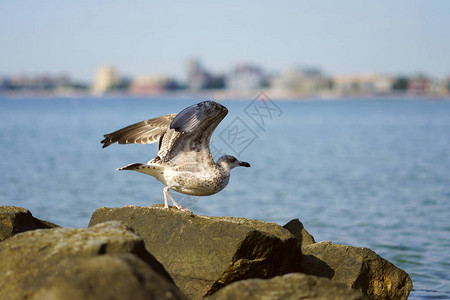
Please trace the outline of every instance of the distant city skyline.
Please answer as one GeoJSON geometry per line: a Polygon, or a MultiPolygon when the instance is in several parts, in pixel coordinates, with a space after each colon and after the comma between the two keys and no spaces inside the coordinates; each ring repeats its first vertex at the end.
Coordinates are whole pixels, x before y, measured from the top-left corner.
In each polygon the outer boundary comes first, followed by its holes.
{"type": "Polygon", "coordinates": [[[421,73],[436,77],[450,76],[450,21],[448,17],[450,2],[445,0],[423,1],[412,0],[364,2],[354,0],[342,2],[327,0],[306,2],[232,1],[218,3],[205,1],[186,2],[178,1],[165,2],[147,1],[87,1],[65,2],[50,0],[45,2],[27,1],[5,1],[0,3],[0,76],[11,75],[66,74],[78,80],[92,82],[99,67],[105,65],[115,65],[120,75],[136,76],[150,74],[162,74],[184,80],[186,75],[188,58],[199,58],[205,67],[215,73],[229,73],[239,63],[246,62],[259,66],[269,72],[282,72],[297,65],[318,67],[328,74],[346,74],[372,72],[396,75],[421,73]]]}

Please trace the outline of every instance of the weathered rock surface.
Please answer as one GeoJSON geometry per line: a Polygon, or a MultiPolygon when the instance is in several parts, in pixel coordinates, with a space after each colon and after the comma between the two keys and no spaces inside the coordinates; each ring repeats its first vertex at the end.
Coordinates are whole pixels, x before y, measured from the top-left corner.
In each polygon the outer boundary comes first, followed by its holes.
{"type": "Polygon", "coordinates": [[[150,207],[142,207],[128,206],[120,208],[101,208],[95,211],[91,219],[89,226],[112,220],[119,220],[133,228],[136,233],[143,237],[147,248],[166,268],[173,278],[178,286],[186,295],[197,299],[206,295],[210,295],[226,285],[235,281],[251,278],[267,278],[301,270],[300,263],[301,253],[294,236],[287,230],[276,224],[241,218],[223,217],[209,217],[196,215],[183,212],[176,209],[163,209],[161,204],[150,207]]]}
{"type": "Polygon", "coordinates": [[[301,222],[297,219],[293,219],[285,225],[283,227],[293,234],[295,236],[301,247],[309,245],[315,243],[314,237],[306,231],[306,230],[301,222]]]}
{"type": "Polygon", "coordinates": [[[406,299],[412,289],[412,282],[408,274],[369,249],[334,244],[330,242],[316,243],[297,218],[282,227],[275,224],[241,218],[201,216],[185,213],[175,209],[165,210],[160,204],[152,207],[101,208],[94,212],[88,229],[64,229],[55,224],[34,218],[27,209],[11,206],[0,206],[0,299],[62,299],[66,300],[97,299],[187,299],[174,284],[172,277],[186,295],[197,300],[205,296],[212,299],[358,299],[406,299]],[[111,220],[122,221],[125,225],[111,220]],[[296,273],[302,271],[310,275],[296,273]]]}
{"type": "MultiPolygon", "coordinates": [[[[54,286],[57,282],[71,290],[77,289],[83,286],[79,294],[74,294],[74,299],[78,299],[77,295],[89,296],[92,289],[97,293],[107,293],[113,283],[113,278],[105,275],[101,270],[107,263],[111,263],[111,267],[117,275],[121,270],[129,268],[128,273],[138,269],[131,278],[123,284],[137,287],[136,281],[140,283],[144,294],[149,288],[148,284],[158,289],[161,281],[166,281],[169,285],[173,282],[164,268],[151,254],[146,251],[143,240],[124,225],[117,222],[109,222],[86,229],[70,229],[60,228],[28,231],[14,236],[0,243],[0,269],[2,273],[0,277],[0,290],[3,299],[27,299],[48,291],[52,293],[54,299],[67,299],[59,297],[64,291],[54,286]],[[133,255],[148,267],[144,273],[142,265],[133,260],[126,257],[115,258],[115,263],[102,256],[125,254],[133,255]],[[156,278],[158,276],[162,279],[147,283],[145,278],[156,278]],[[76,281],[70,283],[71,279],[76,281]]],[[[131,299],[118,292],[117,297],[111,299],[131,299]]],[[[181,297],[174,293],[174,297],[167,299],[177,299],[181,297]]]]}
{"type": "Polygon", "coordinates": [[[342,283],[351,288],[362,292],[367,295],[372,299],[406,299],[412,289],[412,282],[408,274],[388,261],[384,259],[368,248],[359,248],[350,246],[334,244],[330,242],[321,242],[302,247],[303,256],[302,261],[303,273],[330,278],[332,281],[342,283]]]}
{"type": "Polygon", "coordinates": [[[213,295],[206,298],[209,300],[232,300],[236,299],[245,300],[261,299],[268,300],[295,300],[299,299],[318,300],[326,300],[330,299],[337,300],[361,300],[369,298],[360,292],[350,289],[344,285],[333,282],[328,279],[299,273],[293,273],[276,277],[269,279],[249,279],[233,283],[223,288],[213,295]]]}
{"type": "Polygon", "coordinates": [[[140,299],[144,300],[159,299],[186,299],[174,285],[156,273],[142,260],[131,254],[119,254],[117,255],[106,255],[86,257],[78,257],[65,260],[56,266],[54,272],[38,290],[31,299],[36,300],[46,299],[53,300],[59,299],[64,300],[108,300],[112,299],[123,300],[133,300],[140,299]]]}
{"type": "Polygon", "coordinates": [[[37,229],[55,228],[60,226],[55,224],[35,218],[32,215],[27,209],[13,206],[0,206],[0,242],[14,235],[19,233],[37,229]]]}

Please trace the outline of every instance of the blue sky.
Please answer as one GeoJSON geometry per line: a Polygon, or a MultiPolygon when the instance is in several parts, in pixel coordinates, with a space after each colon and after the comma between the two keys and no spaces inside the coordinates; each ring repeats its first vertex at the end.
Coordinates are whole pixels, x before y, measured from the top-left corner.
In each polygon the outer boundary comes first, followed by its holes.
{"type": "Polygon", "coordinates": [[[350,1],[323,0],[305,1],[132,1],[98,0],[92,1],[44,1],[2,0],[0,4],[0,75],[14,74],[67,73],[76,79],[93,80],[97,66],[113,63],[123,75],[167,74],[183,79],[187,58],[199,57],[205,66],[215,72],[228,72],[235,64],[243,62],[255,63],[272,72],[280,72],[295,65],[317,66],[329,74],[369,72],[377,72],[391,74],[415,74],[421,72],[432,76],[443,77],[450,75],[450,0],[421,1],[409,0],[389,1],[385,0],[369,1],[354,0],[350,1]]]}

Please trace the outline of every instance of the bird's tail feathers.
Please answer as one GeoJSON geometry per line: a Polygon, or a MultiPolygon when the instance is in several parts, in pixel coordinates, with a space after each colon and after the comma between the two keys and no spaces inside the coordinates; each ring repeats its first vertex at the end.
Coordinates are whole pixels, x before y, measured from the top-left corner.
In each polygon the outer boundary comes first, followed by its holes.
{"type": "Polygon", "coordinates": [[[124,170],[134,170],[138,169],[144,164],[138,163],[133,163],[128,165],[115,169],[119,171],[124,170]]]}
{"type": "Polygon", "coordinates": [[[163,174],[163,172],[164,168],[158,165],[151,165],[139,163],[133,163],[120,168],[115,169],[119,171],[126,170],[130,170],[135,171],[157,177],[163,174]]]}

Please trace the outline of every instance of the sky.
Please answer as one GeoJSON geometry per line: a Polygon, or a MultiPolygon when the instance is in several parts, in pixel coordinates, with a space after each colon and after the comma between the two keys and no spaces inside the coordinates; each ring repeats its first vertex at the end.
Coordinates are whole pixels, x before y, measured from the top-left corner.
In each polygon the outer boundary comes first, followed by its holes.
{"type": "Polygon", "coordinates": [[[13,75],[60,74],[64,73],[77,80],[93,81],[97,67],[113,64],[123,76],[161,74],[183,79],[186,72],[186,61],[191,58],[199,58],[205,67],[216,73],[228,73],[239,63],[252,63],[260,66],[268,72],[276,74],[297,66],[307,66],[318,67],[328,75],[373,72],[394,75],[415,75],[419,73],[440,78],[450,76],[450,1],[446,0],[350,1],[322,0],[300,1],[184,1],[90,0],[70,1],[50,0],[34,1],[16,0],[12,1],[0,0],[0,76],[13,75]]]}

